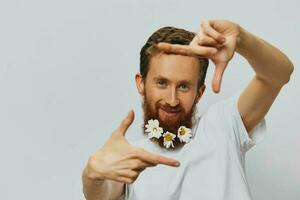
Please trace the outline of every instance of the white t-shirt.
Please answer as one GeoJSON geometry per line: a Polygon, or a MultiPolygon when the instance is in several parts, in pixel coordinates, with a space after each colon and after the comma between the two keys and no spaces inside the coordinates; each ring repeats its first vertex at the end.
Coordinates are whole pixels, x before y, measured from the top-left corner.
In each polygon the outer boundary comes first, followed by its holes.
{"type": "Polygon", "coordinates": [[[237,108],[238,94],[228,99],[216,103],[209,107],[209,109],[198,118],[196,125],[192,129],[193,139],[179,150],[171,151],[164,149],[153,143],[147,138],[130,143],[137,147],[141,147],[151,152],[156,153],[179,160],[181,164],[179,167],[173,167],[162,165],[148,168],[141,173],[134,183],[130,184],[126,184],[125,194],[122,199],[129,200],[248,200],[252,199],[246,177],[245,170],[245,153],[255,144],[259,142],[264,138],[266,131],[265,118],[252,130],[253,134],[251,138],[248,135],[237,108]]]}

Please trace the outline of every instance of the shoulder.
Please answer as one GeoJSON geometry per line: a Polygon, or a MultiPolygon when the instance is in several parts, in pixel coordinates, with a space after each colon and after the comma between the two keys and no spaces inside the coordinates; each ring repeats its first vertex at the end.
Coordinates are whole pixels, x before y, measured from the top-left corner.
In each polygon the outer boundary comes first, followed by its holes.
{"type": "Polygon", "coordinates": [[[207,110],[203,114],[203,118],[207,120],[211,120],[215,123],[219,123],[223,124],[231,122],[230,121],[231,116],[237,115],[238,113],[237,109],[235,109],[237,104],[238,96],[239,95],[235,94],[233,95],[225,98],[216,102],[215,102],[209,106],[207,110]]]}

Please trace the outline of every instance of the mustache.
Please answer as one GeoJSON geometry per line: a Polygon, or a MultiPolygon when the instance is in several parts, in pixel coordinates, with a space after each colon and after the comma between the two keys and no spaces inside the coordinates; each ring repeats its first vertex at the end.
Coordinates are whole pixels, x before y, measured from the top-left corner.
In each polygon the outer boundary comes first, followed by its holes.
{"type": "Polygon", "coordinates": [[[175,112],[173,113],[178,112],[180,112],[184,109],[179,105],[178,105],[174,107],[171,106],[167,104],[165,105],[158,104],[156,107],[157,109],[159,108],[165,111],[170,112],[175,112]]]}

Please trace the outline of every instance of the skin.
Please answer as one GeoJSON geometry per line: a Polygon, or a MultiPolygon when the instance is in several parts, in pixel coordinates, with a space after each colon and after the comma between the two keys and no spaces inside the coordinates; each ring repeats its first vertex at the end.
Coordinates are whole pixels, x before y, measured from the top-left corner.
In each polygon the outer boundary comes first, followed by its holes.
{"type": "Polygon", "coordinates": [[[292,63],[286,55],[270,44],[245,30],[237,24],[224,20],[210,20],[201,22],[201,30],[198,35],[189,45],[173,45],[164,43],[160,43],[158,47],[165,52],[191,56],[208,57],[215,65],[215,69],[212,84],[213,91],[217,93],[220,91],[222,78],[224,72],[229,62],[232,58],[235,52],[243,56],[249,63],[255,72],[254,76],[250,82],[240,95],[238,101],[238,109],[250,137],[251,137],[251,130],[264,118],[281,89],[289,80],[294,68],[292,63]],[[205,47],[215,47],[216,53],[209,54],[205,47]]]}
{"type": "MultiPolygon", "coordinates": [[[[243,56],[249,63],[255,72],[254,76],[250,82],[240,95],[238,101],[238,109],[250,137],[251,131],[267,113],[281,89],[289,80],[294,68],[292,63],[285,54],[265,41],[250,33],[245,30],[237,24],[224,20],[210,20],[201,22],[201,28],[198,34],[189,45],[174,45],[163,43],[158,44],[158,48],[166,53],[177,54],[173,55],[162,54],[153,58],[146,80],[143,80],[140,74],[136,74],[136,82],[139,93],[144,96],[146,92],[153,106],[156,101],[162,104],[167,103],[174,106],[180,103],[184,109],[190,109],[194,100],[199,101],[206,87],[199,88],[193,87],[196,82],[197,78],[195,57],[208,57],[215,65],[215,71],[213,76],[212,87],[214,92],[219,93],[221,86],[222,76],[229,62],[232,58],[235,52],[243,56]],[[191,82],[191,88],[187,91],[183,90],[182,82],[188,80],[191,82]],[[154,77],[163,76],[167,83],[163,83],[154,77]]],[[[134,182],[140,173],[148,167],[153,167],[159,164],[163,164],[171,166],[175,166],[176,160],[151,153],[139,148],[131,146],[124,137],[127,129],[134,119],[134,114],[131,110],[128,115],[117,129],[113,132],[111,136],[101,149],[91,156],[83,173],[83,189],[87,200],[95,200],[118,199],[124,192],[124,183],[130,183],[134,182]]],[[[162,118],[168,117],[175,118],[177,114],[160,111],[159,113],[162,118]]]]}
{"type": "Polygon", "coordinates": [[[141,148],[137,148],[129,144],[125,137],[125,134],[128,128],[134,120],[134,115],[133,111],[130,111],[127,116],[122,122],[118,128],[113,132],[111,136],[101,149],[99,150],[89,158],[88,163],[83,172],[83,190],[87,200],[102,199],[100,200],[113,199],[118,199],[124,191],[124,183],[133,183],[137,178],[140,173],[148,167],[152,167],[158,164],[162,164],[174,167],[179,167],[179,162],[173,159],[148,152],[141,148]]]}
{"type": "MultiPolygon", "coordinates": [[[[84,192],[87,200],[94,199],[118,199],[122,194],[124,190],[124,183],[132,183],[136,180],[140,173],[148,167],[155,167],[158,163],[175,167],[178,161],[148,152],[143,149],[132,147],[124,137],[127,129],[133,121],[134,114],[131,110],[128,115],[123,121],[119,127],[101,149],[91,156],[85,169],[83,174],[84,192]]],[[[188,56],[176,55],[158,54],[152,58],[149,66],[149,70],[147,78],[145,83],[139,72],[136,76],[136,82],[139,93],[143,96],[146,92],[153,109],[156,102],[163,104],[167,103],[173,107],[181,104],[184,110],[188,111],[192,108],[194,101],[198,102],[205,89],[205,86],[198,88],[199,68],[199,61],[195,58],[188,56]],[[180,78],[177,74],[181,74],[180,78]]],[[[161,119],[172,118],[175,120],[182,110],[176,113],[170,113],[160,110],[159,112],[161,119]]]]}
{"type": "Polygon", "coordinates": [[[205,90],[205,86],[198,88],[199,70],[199,61],[195,58],[187,56],[160,53],[152,57],[149,66],[149,70],[145,81],[140,73],[136,74],[136,82],[137,88],[141,96],[145,96],[147,93],[147,99],[154,111],[155,107],[155,104],[158,103],[163,106],[167,104],[172,107],[175,107],[180,104],[183,110],[176,112],[168,112],[160,107],[158,111],[159,116],[163,121],[167,118],[170,120],[176,120],[180,113],[190,111],[194,103],[197,103],[205,90]]]}

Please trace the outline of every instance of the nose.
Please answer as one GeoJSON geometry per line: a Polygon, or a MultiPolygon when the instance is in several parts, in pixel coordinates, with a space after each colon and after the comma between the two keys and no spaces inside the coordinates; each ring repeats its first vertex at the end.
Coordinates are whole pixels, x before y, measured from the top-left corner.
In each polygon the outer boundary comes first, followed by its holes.
{"type": "Polygon", "coordinates": [[[169,89],[168,94],[166,99],[166,103],[170,105],[172,107],[174,107],[178,105],[179,104],[179,100],[177,96],[177,92],[176,88],[170,88],[170,91],[169,89]]]}

